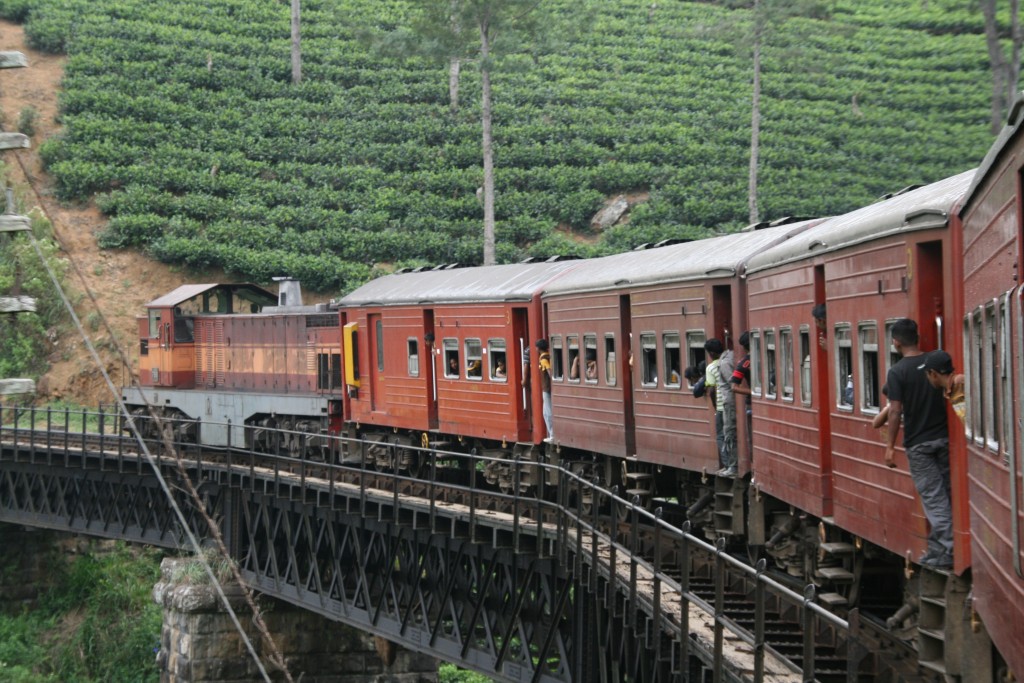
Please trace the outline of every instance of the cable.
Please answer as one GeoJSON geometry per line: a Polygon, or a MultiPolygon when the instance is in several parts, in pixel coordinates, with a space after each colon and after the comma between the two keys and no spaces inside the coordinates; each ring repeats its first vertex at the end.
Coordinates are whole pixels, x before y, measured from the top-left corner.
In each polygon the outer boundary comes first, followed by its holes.
{"type": "MultiPolygon", "coordinates": [[[[119,411],[135,437],[145,458],[150,465],[174,512],[196,558],[200,562],[265,681],[272,682],[252,643],[245,632],[222,587],[185,518],[160,470],[159,465],[136,426],[88,335],[31,230],[28,230],[28,237],[88,349],[116,403],[119,411]]],[[[190,496],[196,503],[196,508],[207,524],[219,551],[226,559],[252,613],[253,621],[268,645],[270,660],[283,674],[288,683],[294,683],[281,653],[270,633],[252,595],[252,590],[243,579],[237,565],[232,559],[226,547],[218,524],[206,514],[203,503],[191,480],[162,420],[143,395],[149,415],[154,421],[161,435],[165,449],[172,455],[190,496]]],[[[132,367],[75,261],[65,249],[68,259],[111,339],[111,343],[124,367],[132,367]]],[[[46,215],[42,199],[35,187],[29,182],[29,187],[38,200],[41,212],[46,215]]],[[[27,181],[29,176],[22,160],[14,155],[27,181]]],[[[132,384],[136,384],[135,377],[130,375],[132,384]]],[[[60,241],[55,229],[53,234],[60,241]]]]}

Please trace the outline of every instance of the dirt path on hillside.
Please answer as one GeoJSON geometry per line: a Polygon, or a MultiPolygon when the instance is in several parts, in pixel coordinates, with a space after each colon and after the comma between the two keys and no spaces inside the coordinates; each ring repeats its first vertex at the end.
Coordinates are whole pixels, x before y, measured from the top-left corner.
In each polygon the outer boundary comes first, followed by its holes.
{"type": "MultiPolygon", "coordinates": [[[[57,122],[58,100],[65,57],[36,52],[27,46],[22,26],[0,20],[0,51],[20,51],[28,58],[29,68],[0,70],[0,109],[4,131],[15,131],[23,108],[32,107],[38,112],[31,149],[5,152],[2,157],[9,181],[17,187],[24,200],[19,213],[27,213],[36,206],[50,219],[64,256],[71,263],[65,285],[81,319],[94,343],[101,348],[101,354],[116,386],[125,379],[115,355],[109,351],[111,337],[99,320],[105,318],[116,339],[133,364],[137,364],[137,331],[135,316],[141,313],[143,304],[173,289],[186,280],[185,276],[134,251],[99,250],[95,237],[107,222],[94,205],[65,205],[54,198],[50,179],[44,171],[37,151],[40,144],[61,130],[57,122]]],[[[110,402],[112,397],[77,331],[72,329],[59,335],[49,356],[53,368],[38,382],[37,393],[40,401],[62,399],[92,406],[101,401],[110,402]]]]}

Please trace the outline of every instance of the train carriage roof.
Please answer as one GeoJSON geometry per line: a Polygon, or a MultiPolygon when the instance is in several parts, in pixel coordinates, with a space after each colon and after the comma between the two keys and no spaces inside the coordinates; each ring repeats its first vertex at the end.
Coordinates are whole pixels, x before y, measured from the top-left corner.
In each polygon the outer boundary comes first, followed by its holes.
{"type": "Polygon", "coordinates": [[[1010,146],[1012,141],[1016,138],[1024,121],[1024,95],[1019,95],[1012,106],[1008,115],[1007,122],[992,145],[978,169],[960,210],[961,217],[965,215],[979,188],[1010,146]]]}
{"type": "Polygon", "coordinates": [[[730,277],[743,272],[744,265],[751,256],[806,229],[821,219],[815,219],[776,227],[736,233],[645,250],[634,251],[588,260],[578,268],[560,277],[545,289],[545,296],[588,291],[597,291],[713,277],[730,277]]]}
{"type": "Polygon", "coordinates": [[[559,275],[580,265],[581,261],[561,261],[487,266],[393,274],[370,281],[336,302],[342,306],[395,305],[429,303],[460,303],[528,301],[548,283],[559,275]]]}
{"type": "Polygon", "coordinates": [[[914,230],[921,230],[945,226],[951,213],[956,211],[975,174],[974,169],[931,184],[903,192],[885,200],[827,220],[752,258],[748,265],[748,274],[801,260],[893,234],[914,230]]]}

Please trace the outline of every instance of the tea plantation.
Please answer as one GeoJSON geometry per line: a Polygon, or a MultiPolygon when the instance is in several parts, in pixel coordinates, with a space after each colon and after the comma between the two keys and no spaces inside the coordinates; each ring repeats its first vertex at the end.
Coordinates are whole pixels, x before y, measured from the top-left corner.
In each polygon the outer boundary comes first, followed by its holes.
{"type": "MultiPolygon", "coordinates": [[[[308,288],[334,293],[356,287],[383,264],[479,263],[482,245],[480,83],[474,64],[463,67],[459,112],[449,112],[447,65],[424,59],[381,54],[364,37],[406,26],[410,3],[399,0],[305,0],[302,5],[303,83],[291,84],[289,3],[253,0],[0,0],[0,15],[23,22],[34,47],[69,54],[61,104],[62,136],[45,142],[41,150],[63,200],[84,200],[95,194],[110,222],[100,241],[105,247],[140,247],[166,262],[221,267],[241,278],[264,282],[281,273],[299,277],[308,288]]],[[[494,63],[494,107],[498,258],[502,262],[555,254],[587,255],[630,249],[638,243],[738,229],[746,224],[752,70],[749,44],[750,10],[675,0],[597,0],[579,37],[533,59],[514,56],[494,63]],[[639,198],[624,223],[596,235],[589,219],[620,192],[639,198]]],[[[855,208],[908,185],[933,181],[978,165],[990,142],[988,99],[991,88],[981,15],[959,0],[830,0],[815,14],[775,26],[764,52],[759,208],[762,219],[832,214],[855,208]]],[[[546,0],[569,20],[582,2],[546,0]]]]}

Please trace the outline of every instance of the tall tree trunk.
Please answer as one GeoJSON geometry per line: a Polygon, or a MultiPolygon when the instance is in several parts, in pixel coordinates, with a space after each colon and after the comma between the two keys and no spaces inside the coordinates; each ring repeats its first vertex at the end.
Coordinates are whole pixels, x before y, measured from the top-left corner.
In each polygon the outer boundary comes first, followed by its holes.
{"type": "Polygon", "coordinates": [[[1008,82],[1007,95],[1007,104],[1011,105],[1016,98],[1020,71],[1021,46],[1024,41],[1020,21],[1020,0],[1011,0],[1010,4],[1011,18],[1011,57],[1008,67],[1007,78],[1008,82]]]}
{"type": "Polygon", "coordinates": [[[762,24],[760,0],[755,0],[754,9],[754,17],[755,25],[753,45],[753,81],[750,160],[749,172],[748,195],[749,223],[753,224],[759,222],[758,201],[758,179],[760,119],[761,73],[761,52],[762,24]]]}
{"type": "Polygon", "coordinates": [[[453,115],[457,113],[459,109],[459,90],[461,62],[460,58],[451,56],[449,70],[449,85],[450,113],[453,115]]]}
{"type": "Polygon", "coordinates": [[[1004,54],[999,41],[998,28],[996,18],[996,0],[979,0],[984,19],[985,33],[993,81],[992,86],[990,125],[993,134],[998,134],[1002,126],[1005,101],[1007,67],[1004,54]]]}
{"type": "Polygon", "coordinates": [[[292,83],[297,85],[302,81],[301,59],[300,20],[300,0],[291,0],[291,51],[292,83]]]}
{"type": "Polygon", "coordinates": [[[494,206],[495,200],[492,137],[491,87],[489,69],[489,38],[487,21],[482,21],[480,25],[481,41],[481,68],[482,100],[481,105],[484,184],[484,228],[483,265],[492,265],[496,263],[495,246],[495,215],[494,206]]]}

